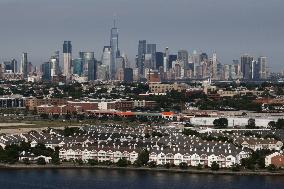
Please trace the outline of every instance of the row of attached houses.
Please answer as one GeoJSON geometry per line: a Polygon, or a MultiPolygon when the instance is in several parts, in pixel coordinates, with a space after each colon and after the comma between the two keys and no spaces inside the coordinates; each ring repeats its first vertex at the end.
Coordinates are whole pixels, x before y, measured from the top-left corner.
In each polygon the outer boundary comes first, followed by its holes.
{"type": "Polygon", "coordinates": [[[80,159],[86,162],[91,159],[96,160],[100,162],[109,161],[114,163],[118,162],[119,159],[126,159],[126,160],[131,162],[132,163],[137,160],[139,152],[137,152],[139,151],[134,149],[120,148],[115,149],[106,147],[107,148],[101,147],[103,148],[91,147],[81,147],[77,146],[69,147],[65,147],[61,148],[59,152],[59,157],[62,161],[66,160],[68,161],[73,160],[80,159]]]}
{"type": "Polygon", "coordinates": [[[52,129],[44,132],[38,132],[34,131],[17,135],[4,135],[0,137],[0,144],[3,148],[8,145],[14,144],[18,144],[22,142],[29,142],[32,148],[42,143],[49,148],[55,149],[55,147],[60,147],[60,159],[69,161],[79,159],[86,161],[90,159],[101,161],[110,161],[115,163],[120,159],[124,158],[133,163],[138,157],[139,151],[146,148],[150,153],[150,161],[154,161],[159,165],[163,165],[167,163],[178,165],[182,162],[186,163],[190,166],[196,166],[200,164],[204,166],[210,166],[214,161],[220,164],[221,167],[229,167],[235,164],[239,164],[241,159],[249,157],[251,151],[244,147],[240,147],[231,143],[226,142],[205,140],[197,136],[188,136],[184,135],[178,130],[174,128],[162,127],[158,127],[152,128],[143,126],[131,127],[126,128],[118,125],[105,125],[103,126],[86,126],[82,127],[80,132],[68,137],[64,136],[60,131],[52,129]],[[161,134],[158,136],[152,136],[153,132],[161,134]],[[147,133],[149,137],[145,137],[147,133]]]}
{"type": "Polygon", "coordinates": [[[283,142],[281,141],[276,140],[272,138],[268,138],[266,139],[262,138],[250,137],[243,137],[235,140],[235,142],[246,148],[247,148],[251,149],[255,151],[265,149],[279,151],[283,146],[283,142]]]}
{"type": "MultiPolygon", "coordinates": [[[[226,168],[230,167],[235,164],[239,164],[243,158],[246,158],[250,156],[250,152],[246,150],[240,149],[237,151],[225,151],[228,153],[222,153],[221,151],[211,152],[183,150],[172,148],[161,148],[157,147],[150,150],[149,158],[149,162],[154,161],[158,165],[164,165],[167,163],[173,164],[178,166],[181,162],[187,163],[188,166],[198,166],[199,164],[210,167],[213,162],[217,162],[221,167],[226,168]]],[[[123,148],[117,147],[117,148],[93,146],[88,147],[76,146],[66,146],[61,148],[59,152],[59,156],[62,161],[68,161],[73,160],[80,159],[86,162],[91,159],[96,160],[100,162],[109,161],[115,164],[120,159],[124,158],[132,163],[133,163],[137,160],[140,149],[131,148],[123,148]]]]}
{"type": "Polygon", "coordinates": [[[218,151],[208,152],[210,151],[200,151],[184,149],[185,150],[164,149],[160,150],[156,149],[150,153],[149,160],[155,162],[159,165],[163,165],[168,163],[176,165],[178,165],[183,162],[187,164],[189,166],[197,166],[199,165],[211,167],[212,163],[214,162],[218,163],[221,167],[226,168],[230,167],[235,164],[240,164],[241,160],[241,159],[250,157],[250,152],[246,150],[241,149],[236,151],[233,151],[229,150],[224,152],[218,151]]]}

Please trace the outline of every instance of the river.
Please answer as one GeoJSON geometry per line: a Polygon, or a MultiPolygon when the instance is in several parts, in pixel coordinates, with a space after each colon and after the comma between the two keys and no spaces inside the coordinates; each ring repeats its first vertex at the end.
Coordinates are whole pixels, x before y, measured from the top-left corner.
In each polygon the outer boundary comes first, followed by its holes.
{"type": "Polygon", "coordinates": [[[280,176],[241,176],[219,175],[205,175],[199,174],[177,173],[155,172],[124,170],[92,169],[43,169],[29,170],[0,170],[0,189],[90,189],[88,188],[97,189],[188,189],[186,188],[195,189],[284,189],[284,177],[280,176]]]}

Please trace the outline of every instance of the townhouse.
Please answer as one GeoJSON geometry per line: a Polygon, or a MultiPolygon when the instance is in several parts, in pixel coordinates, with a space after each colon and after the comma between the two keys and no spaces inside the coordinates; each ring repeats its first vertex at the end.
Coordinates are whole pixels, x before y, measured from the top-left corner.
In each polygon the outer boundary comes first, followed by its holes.
{"type": "Polygon", "coordinates": [[[273,138],[260,138],[252,137],[247,136],[249,137],[242,137],[235,139],[235,141],[234,142],[241,145],[243,147],[251,149],[255,151],[265,149],[279,151],[283,146],[283,142],[281,141],[279,141],[273,138]]]}
{"type": "MultiPolygon", "coordinates": [[[[48,148],[54,149],[59,146],[59,157],[61,161],[65,161],[82,160],[86,162],[91,159],[101,162],[109,161],[115,163],[120,159],[124,158],[132,163],[136,161],[141,150],[146,149],[149,151],[149,161],[154,161],[158,165],[164,165],[167,163],[178,165],[183,162],[190,166],[196,166],[200,165],[210,167],[213,162],[217,162],[221,167],[230,167],[235,164],[239,164],[243,158],[248,158],[252,152],[245,147],[240,147],[231,143],[211,141],[204,140],[196,136],[188,136],[184,135],[178,130],[174,128],[162,127],[158,126],[154,127],[141,126],[129,127],[123,127],[119,125],[105,125],[101,126],[85,126],[80,128],[80,132],[66,138],[60,130],[49,129],[43,132],[38,132],[34,131],[18,135],[0,136],[0,145],[3,147],[13,144],[19,144],[22,142],[29,142],[31,147],[35,147],[39,144],[43,144],[48,148]]],[[[22,154],[22,159],[28,155],[22,154]]]]}

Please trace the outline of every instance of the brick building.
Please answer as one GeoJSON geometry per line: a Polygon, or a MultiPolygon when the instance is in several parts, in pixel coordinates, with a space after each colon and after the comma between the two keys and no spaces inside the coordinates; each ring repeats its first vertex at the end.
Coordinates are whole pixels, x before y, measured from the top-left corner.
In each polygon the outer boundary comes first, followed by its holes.
{"type": "Polygon", "coordinates": [[[267,156],[266,155],[265,162],[265,166],[274,165],[279,168],[280,166],[281,168],[284,167],[284,154],[278,152],[274,152],[276,153],[271,154],[267,156]]]}

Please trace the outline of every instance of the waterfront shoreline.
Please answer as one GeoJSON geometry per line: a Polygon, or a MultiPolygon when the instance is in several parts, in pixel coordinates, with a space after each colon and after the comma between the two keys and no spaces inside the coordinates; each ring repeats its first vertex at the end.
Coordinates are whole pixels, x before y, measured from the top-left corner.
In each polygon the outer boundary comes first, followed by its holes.
{"type": "Polygon", "coordinates": [[[241,171],[235,172],[227,170],[212,171],[212,170],[207,169],[203,170],[189,169],[182,170],[184,169],[172,168],[168,169],[166,168],[162,168],[156,167],[158,168],[138,167],[126,167],[104,166],[89,166],[81,165],[83,166],[75,165],[27,165],[29,166],[23,165],[2,165],[4,164],[0,165],[0,170],[28,170],[35,169],[33,170],[44,169],[103,169],[116,170],[133,171],[137,171],[158,172],[178,173],[197,174],[218,175],[227,175],[248,176],[284,176],[284,171],[277,171],[273,172],[263,171],[241,171]]]}

